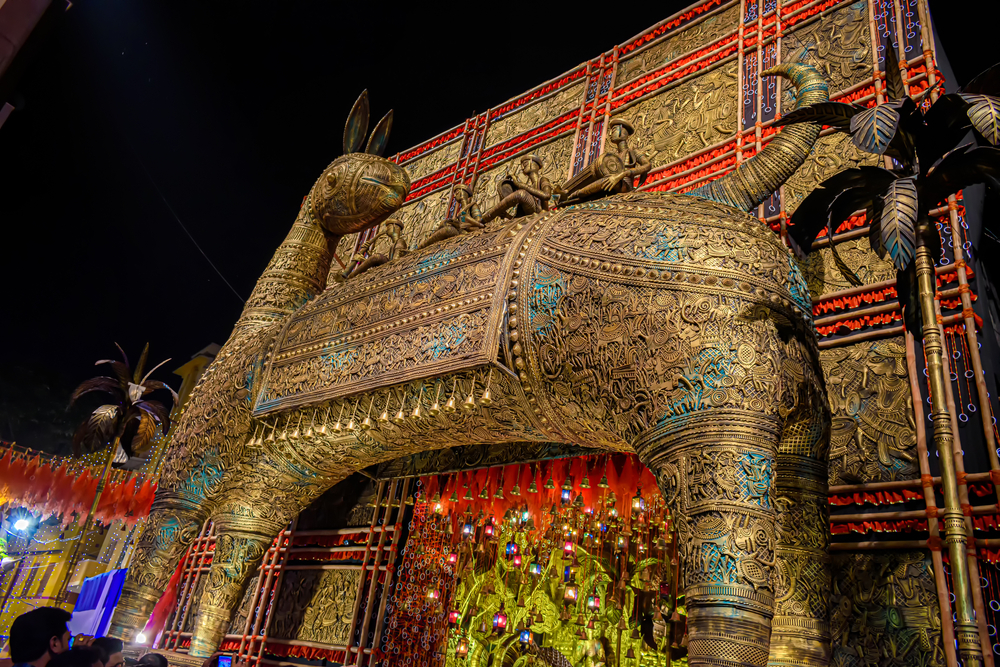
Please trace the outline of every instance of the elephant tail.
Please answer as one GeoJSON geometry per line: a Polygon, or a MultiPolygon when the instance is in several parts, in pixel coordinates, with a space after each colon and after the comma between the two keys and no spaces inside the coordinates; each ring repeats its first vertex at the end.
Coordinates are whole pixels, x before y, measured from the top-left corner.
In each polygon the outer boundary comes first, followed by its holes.
{"type": "MultiPolygon", "coordinates": [[[[725,204],[732,207],[749,212],[764,202],[802,165],[819,136],[821,125],[814,123],[797,123],[785,127],[757,154],[743,163],[733,172],[688,193],[725,204]]],[[[762,75],[779,75],[789,79],[796,88],[797,104],[796,109],[829,100],[828,87],[826,82],[815,68],[808,64],[794,62],[781,64],[763,72],[762,75]]]]}

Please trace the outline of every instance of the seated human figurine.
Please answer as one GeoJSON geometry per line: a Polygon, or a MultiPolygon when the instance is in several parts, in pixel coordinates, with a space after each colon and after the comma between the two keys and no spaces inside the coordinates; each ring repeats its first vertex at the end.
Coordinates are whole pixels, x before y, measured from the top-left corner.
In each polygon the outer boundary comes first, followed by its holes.
{"type": "Polygon", "coordinates": [[[460,234],[483,228],[481,210],[473,199],[473,186],[465,184],[455,186],[455,197],[459,205],[459,210],[456,215],[443,221],[436,230],[419,245],[421,249],[435,243],[460,234]]]}
{"type": "Polygon", "coordinates": [[[636,187],[635,182],[636,177],[640,178],[638,185],[642,185],[652,166],[648,157],[628,147],[628,139],[635,131],[632,125],[623,119],[614,119],[609,123],[607,141],[617,149],[617,153],[607,152],[584,169],[561,187],[560,205],[577,203],[601,197],[609,194],[630,192],[636,187]]]}
{"type": "Polygon", "coordinates": [[[553,187],[547,178],[540,173],[543,166],[541,158],[536,155],[523,156],[521,163],[521,169],[526,179],[524,183],[511,174],[502,180],[498,189],[501,200],[482,216],[482,224],[487,224],[498,217],[503,217],[507,219],[535,214],[549,209],[553,191],[553,187]],[[516,209],[513,214],[508,211],[512,208],[516,209]]]}
{"type": "Polygon", "coordinates": [[[369,269],[405,255],[409,252],[407,240],[402,236],[403,221],[391,218],[383,222],[379,233],[361,245],[352,257],[350,262],[342,274],[344,280],[356,277],[369,269]],[[370,253],[377,241],[383,237],[387,238],[391,244],[387,253],[370,253]]]}

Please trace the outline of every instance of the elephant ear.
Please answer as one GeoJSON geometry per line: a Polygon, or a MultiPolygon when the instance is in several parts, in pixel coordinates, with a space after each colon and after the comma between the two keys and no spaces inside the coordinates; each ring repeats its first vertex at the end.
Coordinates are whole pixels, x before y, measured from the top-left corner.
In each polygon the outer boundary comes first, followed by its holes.
{"type": "Polygon", "coordinates": [[[374,129],[366,147],[365,152],[373,155],[382,156],[384,152],[392,126],[393,118],[393,112],[391,109],[379,122],[374,129]]]}
{"type": "Polygon", "coordinates": [[[369,104],[367,90],[364,90],[355,103],[349,116],[345,127],[343,148],[345,155],[357,152],[361,145],[367,133],[369,120],[369,104]]]}

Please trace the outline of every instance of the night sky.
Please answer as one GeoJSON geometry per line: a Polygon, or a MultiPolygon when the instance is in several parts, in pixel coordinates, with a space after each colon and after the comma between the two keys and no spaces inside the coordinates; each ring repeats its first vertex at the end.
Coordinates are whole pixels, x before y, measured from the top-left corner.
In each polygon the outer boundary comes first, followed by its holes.
{"type": "MultiPolygon", "coordinates": [[[[340,154],[344,120],[361,89],[369,88],[373,124],[391,107],[396,118],[387,153],[402,151],[579,64],[692,3],[688,0],[604,5],[604,14],[581,10],[564,17],[568,3],[413,3],[406,12],[395,2],[158,2],[134,0],[81,0],[59,19],[21,79],[12,102],[17,108],[0,131],[0,318],[0,438],[52,450],[67,430],[53,423],[74,418],[63,411],[73,385],[94,374],[93,361],[115,355],[118,341],[134,359],[148,340],[153,361],[172,356],[171,371],[207,344],[224,342],[257,278],[292,223],[302,199],[325,165],[340,154]],[[180,226],[182,222],[231,287],[217,273],[180,226]]],[[[963,16],[938,16],[938,28],[957,78],[962,81],[999,57],[989,22],[972,20],[975,3],[962,3],[963,16]]],[[[158,376],[176,386],[179,380],[168,372],[158,376]]],[[[931,2],[940,15],[950,4],[931,2]]]]}

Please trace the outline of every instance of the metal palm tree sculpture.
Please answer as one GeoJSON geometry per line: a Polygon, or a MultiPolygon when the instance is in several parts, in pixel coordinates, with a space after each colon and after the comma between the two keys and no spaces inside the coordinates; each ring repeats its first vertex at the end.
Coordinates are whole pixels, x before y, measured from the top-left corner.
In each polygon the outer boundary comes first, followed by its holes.
{"type": "Polygon", "coordinates": [[[935,265],[942,243],[936,225],[930,221],[930,211],[946,198],[954,205],[953,193],[980,182],[1000,191],[1000,150],[991,146],[1000,145],[1000,64],[986,70],[958,93],[939,96],[932,84],[916,102],[906,94],[894,48],[887,49],[886,80],[889,101],[871,108],[850,104],[824,102],[790,112],[778,124],[812,121],[849,133],[854,144],[863,151],[884,156],[887,168],[868,166],[844,170],[819,185],[797,208],[791,219],[790,237],[801,248],[808,248],[825,226],[834,261],[849,283],[862,284],[837,253],[832,236],[839,224],[859,210],[866,209],[871,248],[893,262],[897,272],[897,287],[907,332],[922,341],[930,390],[934,445],[938,450],[945,506],[943,524],[951,562],[959,653],[965,665],[983,665],[982,651],[973,610],[966,550],[967,532],[959,498],[943,356],[942,335],[935,305],[935,265]],[[956,145],[972,130],[979,145],[956,145]],[[928,96],[934,102],[924,111],[928,96]]]}
{"type": "Polygon", "coordinates": [[[146,399],[148,395],[157,390],[169,391],[176,405],[178,396],[166,383],[149,378],[155,370],[171,359],[164,360],[143,376],[148,357],[149,345],[145,346],[134,373],[130,367],[128,359],[121,347],[116,344],[124,361],[106,359],[98,361],[95,365],[109,364],[115,377],[104,375],[86,380],[75,389],[70,400],[70,407],[83,395],[97,391],[110,395],[114,401],[98,407],[78,427],[73,440],[74,454],[79,455],[81,451],[94,452],[109,446],[115,454],[120,446],[128,457],[140,457],[146,455],[152,445],[158,426],[164,434],[169,430],[169,407],[160,401],[146,399]]]}
{"type": "Polygon", "coordinates": [[[60,599],[66,594],[66,587],[78,561],[83,540],[89,531],[113,462],[120,459],[122,463],[133,457],[144,457],[150,450],[159,427],[165,436],[170,426],[169,409],[163,402],[145,398],[153,392],[161,390],[170,391],[175,407],[178,402],[178,395],[165,383],[150,378],[153,372],[171,359],[163,360],[143,376],[149,354],[149,343],[144,347],[138,363],[133,372],[123,349],[116,343],[123,360],[98,360],[95,365],[110,365],[114,376],[97,376],[81,383],[74,391],[70,400],[70,407],[85,394],[98,391],[111,395],[113,402],[99,406],[78,427],[73,440],[74,454],[79,455],[82,451],[96,452],[106,448],[107,452],[103,469],[90,510],[77,539],[56,598],[60,599]]]}

